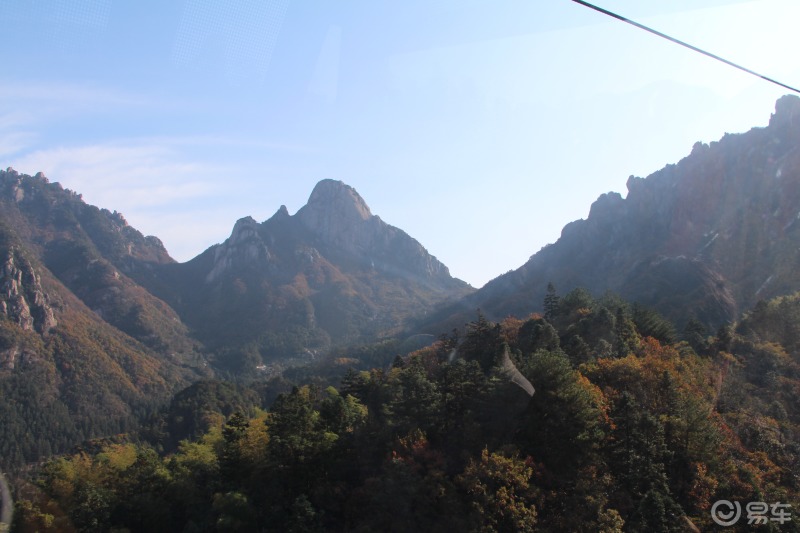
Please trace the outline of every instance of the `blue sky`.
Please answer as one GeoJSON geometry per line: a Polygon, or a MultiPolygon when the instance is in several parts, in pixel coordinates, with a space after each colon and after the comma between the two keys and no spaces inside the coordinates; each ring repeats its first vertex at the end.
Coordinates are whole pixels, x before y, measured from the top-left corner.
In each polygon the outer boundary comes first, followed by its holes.
{"type": "MultiPolygon", "coordinates": [[[[304,204],[317,180],[340,179],[356,188],[377,216],[412,235],[461,278],[476,286],[520,265],[543,246],[556,240],[566,222],[587,216],[591,203],[603,192],[624,191],[628,175],[645,176],[688,155],[693,144],[766,124],[778,98],[787,91],[596,13],[569,0],[494,1],[310,2],[295,0],[172,0],[130,2],[118,0],[0,0],[3,44],[0,48],[0,165],[31,174],[42,170],[49,178],[83,194],[87,202],[121,212],[135,228],[161,238],[174,258],[185,261],[228,236],[236,220],[247,215],[265,221],[284,203],[292,214],[304,204]]],[[[597,0],[598,4],[791,85],[800,85],[800,63],[796,39],[800,5],[796,0],[597,0]]]]}

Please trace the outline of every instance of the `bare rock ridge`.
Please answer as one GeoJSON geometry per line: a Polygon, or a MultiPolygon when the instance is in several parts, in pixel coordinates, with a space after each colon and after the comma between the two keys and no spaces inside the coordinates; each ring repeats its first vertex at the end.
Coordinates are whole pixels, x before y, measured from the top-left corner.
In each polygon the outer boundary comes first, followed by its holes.
{"type": "MultiPolygon", "coordinates": [[[[671,164],[645,178],[629,177],[626,198],[614,192],[601,195],[592,206],[588,218],[566,224],[558,241],[543,248],[518,269],[497,278],[459,304],[461,309],[480,309],[496,319],[511,314],[519,316],[541,310],[547,284],[552,281],[561,294],[580,286],[599,296],[609,290],[631,300],[657,309],[681,326],[693,317],[713,328],[732,320],[760,300],[800,290],[800,103],[798,96],[790,95],[779,99],[768,126],[740,134],[727,134],[717,142],[695,144],[690,154],[676,164],[671,164]]],[[[440,320],[449,315],[452,322],[464,320],[456,306],[439,314],[440,320]]],[[[432,329],[440,329],[447,320],[438,322],[432,329]]]]}

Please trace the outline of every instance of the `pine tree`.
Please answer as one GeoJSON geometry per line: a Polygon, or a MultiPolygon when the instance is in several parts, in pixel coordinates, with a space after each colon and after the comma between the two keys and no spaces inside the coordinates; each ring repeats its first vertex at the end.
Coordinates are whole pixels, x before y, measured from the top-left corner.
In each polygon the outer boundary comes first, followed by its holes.
{"type": "Polygon", "coordinates": [[[560,305],[560,297],[557,295],[556,290],[552,282],[549,282],[548,284],[543,306],[545,317],[551,324],[558,313],[560,305]]]}

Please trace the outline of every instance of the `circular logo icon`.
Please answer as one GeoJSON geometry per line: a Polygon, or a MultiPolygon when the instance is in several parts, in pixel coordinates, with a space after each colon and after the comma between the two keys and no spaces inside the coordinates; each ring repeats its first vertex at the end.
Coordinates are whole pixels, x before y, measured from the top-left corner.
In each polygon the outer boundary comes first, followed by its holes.
{"type": "Polygon", "coordinates": [[[739,502],[733,502],[726,500],[719,500],[713,504],[710,513],[712,518],[715,523],[723,527],[733,525],[738,521],[741,516],[741,506],[739,502]]]}

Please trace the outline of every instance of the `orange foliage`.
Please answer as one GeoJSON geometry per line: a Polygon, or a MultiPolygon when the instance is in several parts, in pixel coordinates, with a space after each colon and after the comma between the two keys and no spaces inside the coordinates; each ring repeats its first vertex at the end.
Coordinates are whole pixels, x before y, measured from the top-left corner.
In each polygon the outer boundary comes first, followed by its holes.
{"type": "Polygon", "coordinates": [[[511,345],[516,345],[518,338],[520,329],[525,322],[515,317],[509,316],[500,323],[501,329],[501,337],[503,340],[511,345]]]}
{"type": "Polygon", "coordinates": [[[647,337],[641,341],[637,356],[633,354],[620,358],[602,358],[583,366],[582,370],[593,383],[599,386],[610,399],[625,391],[632,393],[646,408],[657,409],[666,399],[660,397],[667,376],[678,390],[684,394],[696,395],[709,401],[714,397],[713,377],[714,371],[708,362],[701,361],[698,357],[683,358],[673,346],[664,346],[655,338],[647,337]]]}

